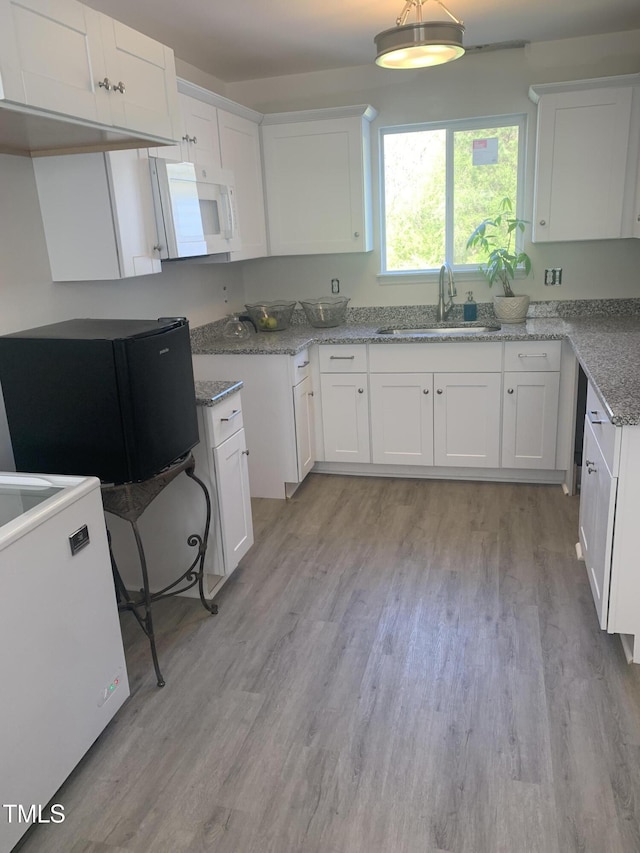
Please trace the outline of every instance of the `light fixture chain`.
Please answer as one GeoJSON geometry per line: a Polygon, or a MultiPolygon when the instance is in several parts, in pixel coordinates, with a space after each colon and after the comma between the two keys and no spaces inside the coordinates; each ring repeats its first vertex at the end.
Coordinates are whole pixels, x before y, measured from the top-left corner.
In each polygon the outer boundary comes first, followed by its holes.
{"type": "MultiPolygon", "coordinates": [[[[416,19],[418,23],[422,22],[422,8],[423,2],[427,2],[427,0],[406,0],[405,6],[396,20],[396,26],[405,26],[410,11],[413,6],[416,6],[416,19]]],[[[458,24],[463,24],[463,22],[454,15],[441,0],[434,0],[453,21],[458,24]]]]}

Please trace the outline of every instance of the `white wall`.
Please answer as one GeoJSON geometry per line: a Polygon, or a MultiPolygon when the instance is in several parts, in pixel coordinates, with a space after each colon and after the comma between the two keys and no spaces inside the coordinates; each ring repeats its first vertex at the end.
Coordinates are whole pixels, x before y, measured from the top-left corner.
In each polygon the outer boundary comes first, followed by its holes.
{"type": "MultiPolygon", "coordinates": [[[[289,110],[368,103],[379,111],[372,127],[374,190],[375,246],[379,246],[377,172],[377,128],[388,125],[509,113],[526,113],[529,117],[527,182],[526,187],[527,210],[531,212],[535,129],[535,106],[527,99],[530,84],[640,72],[640,31],[535,44],[522,49],[471,54],[450,65],[414,71],[387,71],[372,64],[348,69],[226,84],[226,96],[265,113],[289,110]]],[[[381,284],[377,279],[380,261],[378,250],[365,254],[261,259],[246,263],[243,269],[246,299],[312,296],[330,293],[330,279],[340,278],[342,292],[351,297],[353,306],[436,303],[437,282],[428,276],[413,284],[381,284]]],[[[525,281],[517,281],[517,291],[529,293],[535,300],[640,296],[640,239],[584,243],[542,244],[526,246],[534,265],[534,275],[525,281]],[[543,283],[544,267],[563,267],[563,285],[559,288],[546,288],[543,283]]],[[[477,301],[489,301],[492,293],[479,275],[458,290],[473,288],[477,301]]]]}

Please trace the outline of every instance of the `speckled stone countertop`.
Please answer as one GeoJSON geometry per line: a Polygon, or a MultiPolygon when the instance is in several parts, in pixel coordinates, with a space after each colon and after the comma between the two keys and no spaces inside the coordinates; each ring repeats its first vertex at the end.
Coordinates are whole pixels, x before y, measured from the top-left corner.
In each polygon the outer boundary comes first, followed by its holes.
{"type": "MultiPolygon", "coordinates": [[[[390,345],[419,342],[428,345],[446,342],[544,340],[568,340],[586,374],[606,408],[612,423],[619,426],[640,424],[640,300],[626,299],[622,300],[595,300],[561,303],[532,303],[526,323],[503,326],[499,331],[472,335],[455,333],[430,337],[381,335],[376,332],[382,327],[417,327],[435,324],[432,306],[419,306],[389,309],[373,308],[351,309],[345,325],[328,329],[318,329],[295,321],[288,330],[280,332],[260,332],[241,342],[228,341],[221,336],[223,322],[213,323],[190,331],[193,354],[296,354],[315,343],[382,343],[390,345]]],[[[490,305],[479,304],[477,325],[496,323],[490,305]]],[[[440,326],[473,326],[456,318],[440,326]]]]}
{"type": "Polygon", "coordinates": [[[233,381],[218,380],[214,381],[195,381],[196,405],[209,407],[217,404],[230,394],[240,390],[243,386],[243,381],[233,381]]]}
{"type": "Polygon", "coordinates": [[[640,424],[640,317],[603,317],[583,319],[574,318],[566,321],[566,334],[581,365],[607,411],[612,423],[619,426],[640,424]]]}

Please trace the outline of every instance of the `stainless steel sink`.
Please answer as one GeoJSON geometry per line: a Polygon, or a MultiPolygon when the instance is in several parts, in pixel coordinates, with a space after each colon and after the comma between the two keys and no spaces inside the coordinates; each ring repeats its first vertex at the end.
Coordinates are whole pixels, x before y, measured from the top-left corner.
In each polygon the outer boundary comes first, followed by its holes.
{"type": "Polygon", "coordinates": [[[485,326],[463,326],[455,327],[449,326],[445,327],[441,326],[410,328],[379,328],[376,333],[381,335],[404,336],[436,336],[459,335],[477,335],[490,333],[500,331],[501,325],[487,325],[485,326]]]}

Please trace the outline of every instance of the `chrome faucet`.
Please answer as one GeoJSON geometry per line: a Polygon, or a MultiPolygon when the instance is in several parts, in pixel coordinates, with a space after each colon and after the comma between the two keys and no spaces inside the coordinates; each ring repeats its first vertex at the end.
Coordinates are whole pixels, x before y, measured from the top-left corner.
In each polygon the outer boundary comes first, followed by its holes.
{"type": "Polygon", "coordinates": [[[457,295],[453,274],[451,267],[446,261],[441,267],[439,275],[439,295],[436,316],[436,322],[443,322],[448,318],[449,314],[454,306],[453,298],[457,295]],[[444,287],[445,272],[448,278],[448,292],[449,300],[445,306],[444,287]]]}

